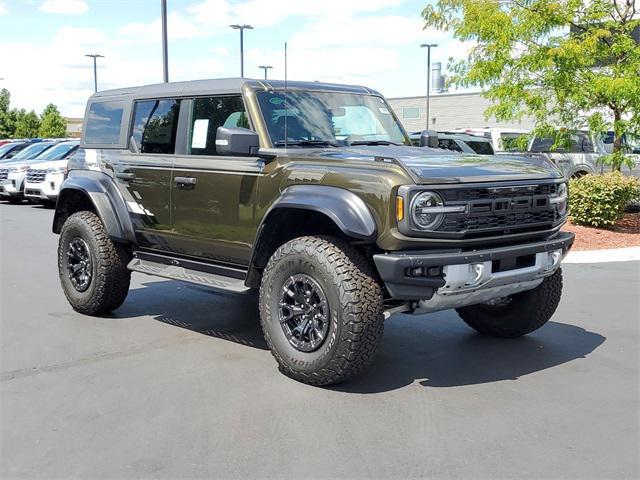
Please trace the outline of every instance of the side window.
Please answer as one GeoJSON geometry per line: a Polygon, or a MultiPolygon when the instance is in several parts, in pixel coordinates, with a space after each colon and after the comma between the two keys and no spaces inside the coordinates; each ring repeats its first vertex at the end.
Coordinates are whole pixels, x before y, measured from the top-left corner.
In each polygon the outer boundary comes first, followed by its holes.
{"type": "Polygon", "coordinates": [[[155,153],[170,154],[174,153],[175,149],[176,136],[179,110],[179,100],[160,100],[140,101],[135,103],[133,128],[132,135],[141,153],[155,153]]]}
{"type": "Polygon", "coordinates": [[[461,147],[454,141],[450,139],[439,139],[439,148],[449,150],[460,152],[462,151],[461,147]]]}
{"type": "Polygon", "coordinates": [[[241,96],[223,96],[217,97],[197,98],[193,100],[192,112],[190,122],[188,152],[193,155],[216,155],[216,135],[218,127],[238,127],[249,128],[248,119],[241,96]]]}
{"type": "Polygon", "coordinates": [[[85,144],[91,144],[116,145],[120,143],[120,134],[124,108],[124,102],[95,102],[90,105],[86,123],[85,134],[85,144]]]}

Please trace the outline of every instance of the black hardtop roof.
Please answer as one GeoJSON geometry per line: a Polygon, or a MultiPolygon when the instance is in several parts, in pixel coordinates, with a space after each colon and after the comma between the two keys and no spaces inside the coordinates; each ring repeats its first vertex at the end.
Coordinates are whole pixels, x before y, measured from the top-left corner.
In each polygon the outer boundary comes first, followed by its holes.
{"type": "MultiPolygon", "coordinates": [[[[130,99],[145,98],[157,98],[227,94],[240,93],[245,83],[257,90],[280,90],[285,88],[285,82],[281,80],[261,80],[245,78],[227,78],[223,79],[211,79],[164,83],[151,85],[123,88],[98,92],[91,97],[91,101],[98,100],[116,99],[118,97],[130,99]]],[[[361,86],[355,86],[317,82],[287,81],[287,87],[292,90],[317,90],[349,93],[370,94],[380,95],[377,91],[361,86]]]]}

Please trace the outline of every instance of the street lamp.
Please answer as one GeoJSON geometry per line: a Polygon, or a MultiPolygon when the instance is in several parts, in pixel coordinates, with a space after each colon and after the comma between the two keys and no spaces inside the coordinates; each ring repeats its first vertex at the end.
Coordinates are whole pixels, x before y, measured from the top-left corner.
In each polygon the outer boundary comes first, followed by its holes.
{"type": "Polygon", "coordinates": [[[264,70],[264,79],[267,80],[267,72],[269,69],[273,69],[273,67],[269,65],[262,65],[258,67],[264,70]]]}
{"type": "Polygon", "coordinates": [[[85,57],[93,58],[94,79],[94,92],[97,92],[97,68],[96,59],[99,58],[103,58],[105,57],[99,54],[86,54],[85,57]]]}
{"type": "Polygon", "coordinates": [[[243,33],[245,29],[253,29],[253,26],[246,24],[235,24],[229,26],[232,28],[240,31],[240,53],[241,73],[241,77],[244,78],[244,54],[243,37],[243,33]]]}
{"type": "Polygon", "coordinates": [[[167,29],[167,5],[166,0],[161,0],[161,13],[162,35],[162,45],[163,67],[163,83],[169,83],[168,62],[168,43],[167,36],[168,38],[167,29]]]}
{"type": "Polygon", "coordinates": [[[425,44],[420,45],[421,48],[427,48],[427,84],[426,107],[426,129],[429,130],[430,118],[430,82],[431,74],[430,70],[431,56],[431,48],[434,48],[438,46],[437,44],[425,44]]]}

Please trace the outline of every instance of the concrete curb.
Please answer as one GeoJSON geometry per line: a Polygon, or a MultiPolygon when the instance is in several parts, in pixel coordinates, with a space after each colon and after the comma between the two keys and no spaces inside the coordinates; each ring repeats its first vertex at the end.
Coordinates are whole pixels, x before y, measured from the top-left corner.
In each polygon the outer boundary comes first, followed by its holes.
{"type": "Polygon", "coordinates": [[[572,251],[564,258],[563,263],[599,263],[612,262],[635,261],[640,261],[640,247],[628,247],[626,248],[596,250],[572,251]]]}

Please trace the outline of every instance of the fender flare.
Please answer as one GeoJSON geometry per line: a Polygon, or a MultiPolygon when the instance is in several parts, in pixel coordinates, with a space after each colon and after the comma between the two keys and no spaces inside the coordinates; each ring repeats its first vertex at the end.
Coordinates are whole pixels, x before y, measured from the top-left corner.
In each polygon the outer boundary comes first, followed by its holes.
{"type": "Polygon", "coordinates": [[[60,233],[62,225],[59,218],[67,213],[65,198],[69,198],[69,193],[73,191],[80,192],[90,201],[111,239],[122,242],[135,243],[135,234],[127,206],[114,181],[110,176],[102,172],[87,170],[73,170],[63,184],[57,202],[53,223],[53,233],[60,233]]]}
{"type": "Polygon", "coordinates": [[[263,223],[267,220],[272,212],[278,209],[287,208],[309,210],[321,213],[329,217],[346,236],[359,240],[372,241],[376,238],[377,227],[373,215],[363,200],[351,191],[342,188],[330,186],[308,184],[310,185],[294,185],[287,187],[276,201],[272,204],[264,218],[263,223]]]}

